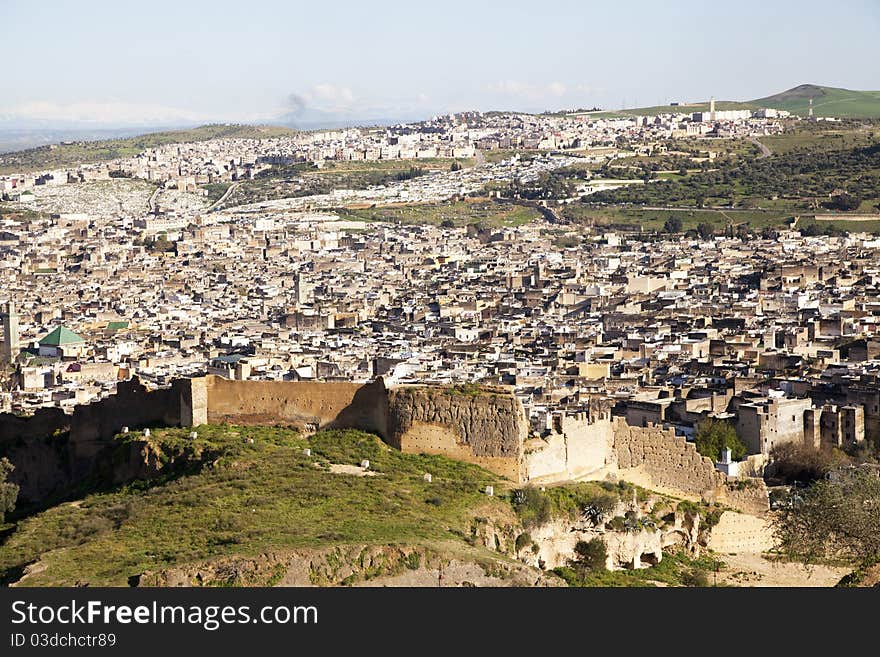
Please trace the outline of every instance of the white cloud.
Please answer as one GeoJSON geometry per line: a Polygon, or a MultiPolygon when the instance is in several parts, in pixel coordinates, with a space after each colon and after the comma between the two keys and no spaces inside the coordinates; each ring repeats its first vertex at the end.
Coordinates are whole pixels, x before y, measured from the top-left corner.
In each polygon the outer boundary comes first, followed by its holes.
{"type": "Polygon", "coordinates": [[[514,80],[506,80],[487,84],[484,88],[487,92],[500,96],[506,96],[529,102],[545,102],[556,99],[591,93],[595,93],[597,89],[582,83],[571,85],[566,84],[560,81],[554,81],[541,85],[536,85],[514,80]]]}
{"type": "Polygon", "coordinates": [[[344,107],[348,107],[354,102],[354,94],[349,88],[336,86],[328,83],[322,83],[313,86],[306,95],[310,98],[315,105],[329,105],[335,108],[344,107]]]}
{"type": "Polygon", "coordinates": [[[563,96],[567,91],[566,86],[560,82],[556,81],[547,85],[547,90],[551,95],[558,96],[563,96]]]}
{"type": "Polygon", "coordinates": [[[155,104],[140,104],[115,101],[82,101],[65,104],[42,100],[26,102],[15,106],[0,107],[0,121],[40,121],[73,122],[104,124],[150,124],[199,122],[208,121],[215,118],[202,113],[180,108],[155,104]]]}

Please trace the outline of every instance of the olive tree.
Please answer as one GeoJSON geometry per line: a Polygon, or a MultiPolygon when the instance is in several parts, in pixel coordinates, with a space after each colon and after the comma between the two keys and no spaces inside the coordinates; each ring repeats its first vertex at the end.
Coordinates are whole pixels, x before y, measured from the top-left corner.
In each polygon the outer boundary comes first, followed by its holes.
{"type": "Polygon", "coordinates": [[[860,468],[845,468],[831,472],[831,478],[817,481],[809,488],[794,495],[789,504],[781,509],[774,521],[774,532],[780,551],[791,559],[811,563],[827,557],[842,557],[866,561],[880,555],[880,477],[874,472],[860,468]]]}

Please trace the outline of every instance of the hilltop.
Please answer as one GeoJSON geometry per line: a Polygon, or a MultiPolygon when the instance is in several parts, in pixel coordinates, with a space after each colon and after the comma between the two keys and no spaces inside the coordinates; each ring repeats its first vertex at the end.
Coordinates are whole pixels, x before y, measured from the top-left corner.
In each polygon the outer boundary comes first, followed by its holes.
{"type": "Polygon", "coordinates": [[[722,518],[725,508],[677,500],[622,482],[578,482],[545,488],[521,488],[476,465],[437,455],[406,454],[385,444],[378,436],[355,430],[325,430],[308,436],[282,426],[200,425],[192,437],[189,428],[155,428],[150,435],[140,431],[117,435],[112,470],[79,491],[72,499],[10,520],[0,541],[0,586],[175,586],[356,585],[435,586],[442,571],[443,586],[598,586],[706,585],[708,573],[723,565],[708,554],[700,556],[708,530],[722,518]],[[608,544],[587,571],[565,565],[576,541],[603,537],[608,544]],[[645,551],[654,555],[651,567],[609,571],[605,567],[638,558],[645,551]],[[598,517],[585,522],[583,509],[597,509],[598,517]]]}
{"type": "Polygon", "coordinates": [[[237,124],[209,124],[186,130],[153,132],[132,137],[90,141],[79,141],[39,147],[0,155],[0,173],[14,173],[92,163],[134,156],[146,149],[172,143],[195,142],[221,138],[233,138],[252,139],[290,136],[299,133],[295,129],[278,126],[260,126],[237,124]]]}
{"type": "Polygon", "coordinates": [[[809,100],[813,98],[813,111],[815,116],[846,118],[873,118],[880,117],[880,91],[859,91],[808,84],[803,84],[786,91],[749,102],[760,107],[770,107],[786,110],[801,116],[807,116],[809,109],[809,100]]]}
{"type": "MultiPolygon", "coordinates": [[[[798,116],[808,116],[809,98],[813,99],[814,116],[841,118],[880,118],[880,91],[859,91],[808,84],[804,84],[764,98],[745,101],[716,101],[716,109],[720,111],[726,110],[770,108],[786,110],[798,116]]],[[[709,110],[709,102],[699,102],[626,109],[615,112],[604,112],[603,116],[653,116],[666,113],[681,113],[704,112],[709,110]]]]}

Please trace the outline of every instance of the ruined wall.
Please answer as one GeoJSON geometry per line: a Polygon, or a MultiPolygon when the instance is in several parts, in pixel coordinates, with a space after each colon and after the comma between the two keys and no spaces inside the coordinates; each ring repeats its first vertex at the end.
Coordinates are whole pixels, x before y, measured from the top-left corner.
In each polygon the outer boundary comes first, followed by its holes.
{"type": "Polygon", "coordinates": [[[694,444],[686,441],[684,437],[675,436],[674,430],[657,427],[630,427],[620,418],[614,418],[614,441],[613,445],[620,477],[651,489],[675,495],[683,493],[703,500],[727,505],[745,513],[762,514],[769,510],[768,491],[762,479],[732,479],[716,470],[712,461],[698,453],[694,444]]]}
{"type": "Polygon", "coordinates": [[[524,459],[526,478],[534,483],[570,480],[586,477],[615,463],[613,451],[613,431],[610,419],[602,419],[591,422],[584,418],[578,419],[562,418],[561,433],[554,432],[543,438],[528,441],[524,459]]]}
{"type": "Polygon", "coordinates": [[[408,386],[386,389],[381,379],[367,385],[348,383],[234,381],[212,376],[174,381],[170,388],[149,391],[136,379],[118,384],[117,394],[99,402],[77,406],[72,417],[55,410],[41,411],[29,420],[0,414],[0,456],[7,455],[16,467],[12,479],[21,486],[21,498],[27,501],[42,500],[106,470],[116,435],[123,427],[190,426],[206,423],[273,424],[291,425],[306,430],[353,428],[374,432],[403,452],[440,454],[479,465],[514,481],[554,482],[582,478],[603,479],[610,474],[667,494],[717,501],[750,513],[763,513],[768,507],[766,488],[761,480],[752,480],[748,485],[728,479],[681,437],[659,427],[630,427],[622,418],[589,420],[585,417],[562,417],[558,430],[545,438],[526,442],[529,424],[519,399],[505,390],[462,391],[454,388],[408,386]]]}
{"type": "Polygon", "coordinates": [[[650,478],[656,490],[682,491],[697,496],[710,496],[720,482],[721,473],[716,471],[712,462],[698,454],[693,443],[688,443],[685,438],[675,436],[674,430],[655,426],[643,427],[631,427],[620,418],[615,418],[613,429],[613,448],[622,478],[626,478],[624,472],[637,469],[650,478]]]}
{"type": "Polygon", "coordinates": [[[63,496],[65,492],[79,483],[103,471],[108,465],[114,437],[125,425],[134,428],[159,425],[172,426],[181,425],[181,405],[191,397],[189,380],[175,381],[171,388],[148,391],[137,378],[117,384],[117,394],[90,404],[76,406],[72,415],[65,415],[61,409],[40,409],[29,419],[7,414],[0,415],[0,456],[6,456],[15,467],[10,479],[20,486],[19,507],[34,504],[53,496],[63,496]]]}
{"type": "MultiPolygon", "coordinates": [[[[197,404],[192,412],[195,419],[203,415],[207,423],[259,424],[270,425],[285,424],[308,430],[331,428],[354,428],[374,432],[385,437],[388,432],[386,418],[386,389],[381,378],[371,384],[339,382],[305,382],[237,381],[209,375],[203,379],[206,392],[204,402],[206,406],[203,413],[197,404]]],[[[198,387],[202,380],[193,379],[198,387]]],[[[201,398],[197,393],[195,399],[201,398]]]]}
{"type": "Polygon", "coordinates": [[[543,439],[528,440],[524,461],[524,479],[536,483],[550,483],[581,478],[599,480],[612,476],[669,495],[725,504],[747,513],[762,514],[769,509],[767,489],[761,479],[731,479],[715,469],[713,462],[696,451],[695,445],[675,435],[674,430],[655,426],[641,427],[631,426],[622,418],[594,420],[564,418],[559,432],[553,432],[543,439]]]}
{"type": "Polygon", "coordinates": [[[721,516],[717,525],[712,528],[707,547],[717,552],[726,553],[761,553],[773,548],[775,544],[771,525],[766,519],[725,510],[721,516]]]}
{"type": "Polygon", "coordinates": [[[68,452],[70,417],[58,408],[41,408],[32,416],[19,416],[8,413],[0,414],[0,457],[6,457],[15,467],[8,480],[20,486],[19,500],[21,504],[27,504],[30,499],[52,495],[67,477],[68,452]]]}
{"type": "Polygon", "coordinates": [[[491,392],[463,393],[453,389],[407,386],[390,390],[388,397],[388,441],[403,452],[440,454],[478,464],[515,481],[520,481],[522,470],[522,448],[528,425],[523,407],[512,394],[491,392]]]}

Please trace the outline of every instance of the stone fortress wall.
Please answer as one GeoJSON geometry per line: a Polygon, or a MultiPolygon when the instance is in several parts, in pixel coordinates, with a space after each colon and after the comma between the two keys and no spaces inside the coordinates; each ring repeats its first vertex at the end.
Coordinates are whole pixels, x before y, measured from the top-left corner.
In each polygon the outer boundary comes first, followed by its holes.
{"type": "Polygon", "coordinates": [[[526,442],[524,470],[532,483],[551,483],[574,479],[603,480],[609,478],[621,479],[675,497],[721,503],[744,512],[761,514],[769,510],[768,492],[762,479],[755,478],[731,479],[716,469],[712,461],[697,452],[694,444],[675,434],[674,430],[652,425],[645,427],[629,426],[623,418],[602,415],[592,420],[581,414],[577,416],[559,416],[553,431],[546,437],[526,442]]]}
{"type": "Polygon", "coordinates": [[[674,496],[721,502],[749,514],[767,511],[767,490],[761,480],[735,481],[716,471],[711,461],[697,454],[693,445],[661,427],[631,427],[621,418],[559,416],[552,432],[540,439],[527,439],[529,423],[521,402],[507,389],[464,390],[456,387],[406,386],[386,388],[381,378],[372,383],[235,381],[214,376],[175,380],[169,388],[149,391],[135,379],[119,384],[117,394],[101,401],[77,407],[71,417],[49,408],[28,418],[0,414],[0,456],[7,456],[16,467],[11,478],[21,486],[21,497],[27,504],[53,497],[107,468],[116,436],[124,426],[134,429],[149,426],[195,426],[206,423],[290,425],[306,432],[336,428],[353,428],[373,432],[404,452],[440,454],[480,465],[517,483],[552,483],[577,479],[603,479],[613,476],[674,496]]]}

